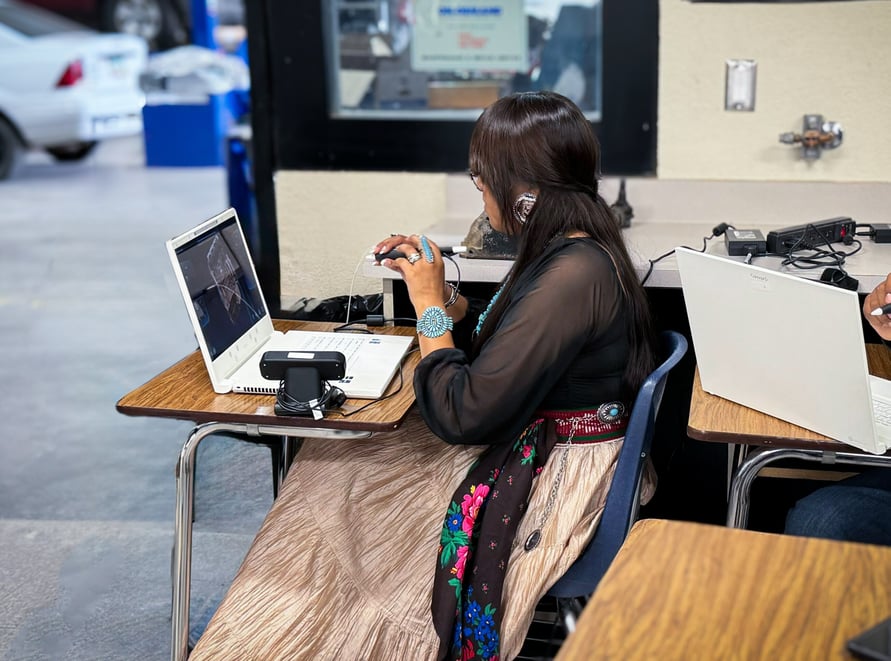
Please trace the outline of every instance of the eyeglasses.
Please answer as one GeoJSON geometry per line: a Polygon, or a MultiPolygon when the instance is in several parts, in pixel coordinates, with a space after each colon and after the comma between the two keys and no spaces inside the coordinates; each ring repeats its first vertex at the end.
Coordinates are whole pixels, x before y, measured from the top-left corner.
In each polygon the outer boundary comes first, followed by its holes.
{"type": "Polygon", "coordinates": [[[471,170],[468,170],[467,173],[477,190],[481,192],[483,191],[483,188],[479,174],[471,170]]]}

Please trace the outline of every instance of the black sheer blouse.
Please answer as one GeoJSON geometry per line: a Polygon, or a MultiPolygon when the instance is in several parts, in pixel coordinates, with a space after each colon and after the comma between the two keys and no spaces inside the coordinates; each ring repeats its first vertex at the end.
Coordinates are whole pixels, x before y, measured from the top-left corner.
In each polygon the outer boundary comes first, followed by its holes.
{"type": "MultiPolygon", "coordinates": [[[[513,441],[537,410],[595,408],[602,403],[623,400],[623,376],[630,349],[621,286],[610,256],[590,238],[554,240],[537,261],[532,264],[513,289],[509,305],[496,330],[472,360],[462,349],[440,349],[426,356],[415,371],[414,388],[421,415],[436,435],[453,444],[491,444],[513,441]]],[[[475,317],[461,322],[476,324],[475,317]]]]}

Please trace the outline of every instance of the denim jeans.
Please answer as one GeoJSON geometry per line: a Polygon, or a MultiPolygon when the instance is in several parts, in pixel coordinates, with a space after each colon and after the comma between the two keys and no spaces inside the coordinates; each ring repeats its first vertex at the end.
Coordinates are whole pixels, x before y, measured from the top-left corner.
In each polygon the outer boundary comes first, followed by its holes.
{"type": "Polygon", "coordinates": [[[798,501],[787,515],[785,529],[786,534],[885,545],[891,545],[891,468],[873,468],[853,477],[819,489],[798,501]]]}

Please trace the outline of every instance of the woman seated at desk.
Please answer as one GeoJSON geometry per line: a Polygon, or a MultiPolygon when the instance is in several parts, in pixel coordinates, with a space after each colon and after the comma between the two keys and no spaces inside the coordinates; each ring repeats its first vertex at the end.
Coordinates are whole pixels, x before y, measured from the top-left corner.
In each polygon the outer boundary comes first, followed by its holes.
{"type": "MultiPolygon", "coordinates": [[[[787,516],[785,532],[789,534],[875,544],[891,545],[891,468],[880,467],[867,470],[857,475],[830,486],[821,488],[797,502],[787,516]]],[[[863,310],[864,316],[886,345],[891,341],[891,314],[874,315],[873,312],[891,303],[891,274],[864,299],[863,310]]]]}
{"type": "Polygon", "coordinates": [[[406,256],[382,263],[401,272],[417,315],[421,361],[414,375],[418,410],[399,430],[357,442],[306,439],[282,489],[229,591],[193,652],[193,659],[513,659],[520,650],[538,600],[581,553],[599,521],[636,390],[654,366],[651,319],[646,300],[610,210],[598,192],[599,148],[588,121],[571,101],[555,93],[533,92],[504,97],[485,110],[475,126],[470,147],[471,179],[480,191],[493,228],[520,235],[519,255],[497,294],[480,314],[446,283],[440,250],[424,237],[391,236],[375,248],[380,254],[397,248],[406,256]],[[471,337],[471,345],[456,349],[455,338],[471,337]]]}

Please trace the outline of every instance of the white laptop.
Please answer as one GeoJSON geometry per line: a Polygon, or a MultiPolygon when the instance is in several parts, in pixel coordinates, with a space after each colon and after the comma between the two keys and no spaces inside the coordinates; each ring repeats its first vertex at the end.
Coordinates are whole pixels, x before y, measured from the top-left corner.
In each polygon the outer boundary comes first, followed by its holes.
{"type": "Polygon", "coordinates": [[[748,264],[728,258],[678,247],[676,254],[695,353],[703,390],[872,453],[884,453],[891,444],[891,420],[881,418],[891,413],[891,381],[868,375],[868,371],[858,293],[790,274],[748,264]]]}
{"type": "Polygon", "coordinates": [[[340,351],[346,358],[344,379],[331,383],[342,389],[348,397],[374,399],[381,397],[398,369],[413,340],[411,336],[301,331],[275,332],[235,210],[230,208],[193,229],[168,241],[166,245],[214,391],[218,393],[236,392],[258,394],[275,394],[279,382],[265,379],[260,374],[259,364],[263,353],[270,350],[311,352],[320,351],[340,351]]]}

